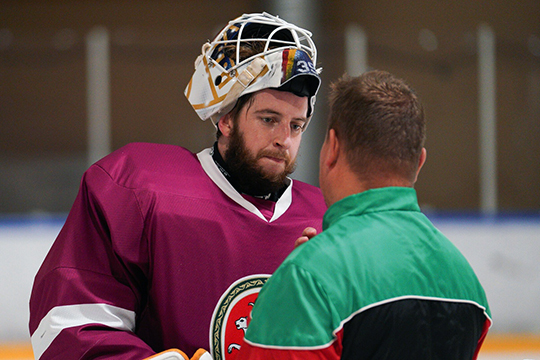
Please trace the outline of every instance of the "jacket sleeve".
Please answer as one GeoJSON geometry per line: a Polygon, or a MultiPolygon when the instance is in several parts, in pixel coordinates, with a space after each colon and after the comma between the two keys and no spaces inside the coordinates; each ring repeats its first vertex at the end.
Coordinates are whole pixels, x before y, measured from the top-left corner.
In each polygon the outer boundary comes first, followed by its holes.
{"type": "Polygon", "coordinates": [[[147,242],[144,233],[144,218],[140,202],[134,190],[118,185],[107,172],[97,165],[93,165],[84,175],[78,195],[62,229],[50,250],[35,278],[30,301],[30,317],[29,326],[35,359],[73,359],[114,357],[121,355],[125,358],[144,358],[155,353],[144,342],[135,335],[136,321],[145,304],[148,268],[148,255],[147,242]]]}

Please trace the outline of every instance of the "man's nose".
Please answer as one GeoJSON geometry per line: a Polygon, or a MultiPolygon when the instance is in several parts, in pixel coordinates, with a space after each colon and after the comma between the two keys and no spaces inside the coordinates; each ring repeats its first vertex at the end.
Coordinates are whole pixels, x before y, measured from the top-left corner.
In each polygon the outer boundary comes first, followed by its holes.
{"type": "Polygon", "coordinates": [[[279,126],[276,130],[276,132],[274,140],[274,144],[275,146],[287,149],[290,147],[292,142],[291,137],[291,132],[290,125],[288,124],[284,124],[279,126]]]}

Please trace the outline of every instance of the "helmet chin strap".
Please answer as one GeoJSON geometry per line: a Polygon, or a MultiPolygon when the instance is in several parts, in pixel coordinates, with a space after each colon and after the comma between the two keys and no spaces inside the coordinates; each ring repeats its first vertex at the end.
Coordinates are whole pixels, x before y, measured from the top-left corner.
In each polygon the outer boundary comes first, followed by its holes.
{"type": "Polygon", "coordinates": [[[267,66],[267,62],[261,57],[257,57],[239,74],[235,83],[231,87],[225,98],[221,104],[217,113],[211,117],[213,123],[217,128],[217,123],[222,116],[231,110],[243,91],[253,82],[253,80],[259,76],[267,66]]]}

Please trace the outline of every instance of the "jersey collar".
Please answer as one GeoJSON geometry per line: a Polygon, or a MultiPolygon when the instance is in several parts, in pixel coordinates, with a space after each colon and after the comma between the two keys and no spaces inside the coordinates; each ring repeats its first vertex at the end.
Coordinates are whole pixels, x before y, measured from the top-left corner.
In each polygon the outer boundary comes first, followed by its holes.
{"type": "Polygon", "coordinates": [[[292,204],[292,192],[293,180],[287,177],[288,184],[283,193],[276,202],[273,215],[270,220],[267,220],[261,212],[255,205],[244,198],[230,183],[218,167],[211,154],[213,149],[211,148],[207,148],[198,153],[197,156],[203,169],[210,178],[228,197],[250,212],[267,222],[273,222],[282,216],[292,204]]]}

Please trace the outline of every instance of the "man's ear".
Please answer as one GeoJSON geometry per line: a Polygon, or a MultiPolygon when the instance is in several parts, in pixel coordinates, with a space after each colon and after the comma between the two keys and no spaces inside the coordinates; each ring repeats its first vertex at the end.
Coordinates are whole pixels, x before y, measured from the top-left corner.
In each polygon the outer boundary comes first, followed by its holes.
{"type": "Polygon", "coordinates": [[[419,173],[425,162],[427,158],[427,150],[424,148],[422,148],[422,151],[419,158],[418,168],[416,174],[414,182],[416,182],[418,178],[419,173]]]}
{"type": "Polygon", "coordinates": [[[336,164],[339,158],[340,154],[340,143],[336,133],[335,129],[329,129],[327,136],[327,152],[326,156],[325,163],[329,168],[333,168],[336,164]]]}
{"type": "Polygon", "coordinates": [[[217,125],[219,129],[222,134],[223,135],[228,138],[233,127],[233,120],[231,115],[230,114],[226,114],[221,118],[217,124],[217,125]]]}

